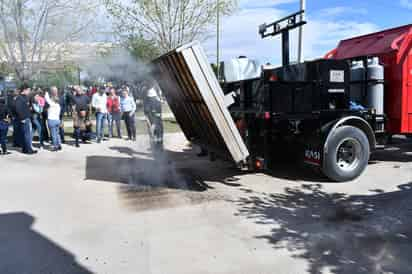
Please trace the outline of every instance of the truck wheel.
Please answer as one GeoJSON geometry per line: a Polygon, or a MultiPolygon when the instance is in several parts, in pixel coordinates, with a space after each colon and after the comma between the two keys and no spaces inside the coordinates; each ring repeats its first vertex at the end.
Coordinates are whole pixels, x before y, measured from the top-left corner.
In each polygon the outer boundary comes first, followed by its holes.
{"type": "Polygon", "coordinates": [[[324,157],[322,172],[329,178],[338,182],[350,181],[360,176],[365,169],[367,167],[370,155],[370,148],[368,138],[362,130],[352,126],[343,126],[336,129],[332,134],[326,146],[327,152],[324,157]]]}

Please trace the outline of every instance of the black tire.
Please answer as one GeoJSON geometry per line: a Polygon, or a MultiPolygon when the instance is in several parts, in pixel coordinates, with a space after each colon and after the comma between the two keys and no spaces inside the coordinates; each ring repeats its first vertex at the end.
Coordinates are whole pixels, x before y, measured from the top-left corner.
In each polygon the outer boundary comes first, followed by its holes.
{"type": "Polygon", "coordinates": [[[344,182],[353,180],[360,176],[367,167],[370,156],[370,147],[368,139],[365,133],[361,130],[352,126],[341,126],[334,131],[331,136],[326,147],[327,151],[324,156],[322,172],[330,179],[337,182],[344,182]]]}

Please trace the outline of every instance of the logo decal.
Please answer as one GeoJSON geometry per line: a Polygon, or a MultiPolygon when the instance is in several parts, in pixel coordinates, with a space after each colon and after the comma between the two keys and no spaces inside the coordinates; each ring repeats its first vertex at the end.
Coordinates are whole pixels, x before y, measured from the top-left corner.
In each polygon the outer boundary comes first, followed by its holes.
{"type": "Polygon", "coordinates": [[[316,150],[309,149],[305,150],[304,161],[307,163],[316,165],[320,165],[321,163],[321,155],[320,151],[316,150]]]}

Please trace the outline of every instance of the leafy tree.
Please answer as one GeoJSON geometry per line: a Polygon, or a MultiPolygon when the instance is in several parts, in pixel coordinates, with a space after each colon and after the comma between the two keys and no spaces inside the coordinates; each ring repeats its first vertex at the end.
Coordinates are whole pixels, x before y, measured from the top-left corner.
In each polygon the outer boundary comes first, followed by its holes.
{"type": "Polygon", "coordinates": [[[136,36],[132,36],[128,38],[126,42],[126,46],[134,57],[138,60],[142,61],[143,62],[149,62],[154,59],[160,56],[162,54],[161,53],[160,49],[156,46],[155,42],[150,40],[146,40],[142,35],[138,35],[136,36]]]}
{"type": "Polygon", "coordinates": [[[33,77],[33,83],[39,86],[48,87],[52,86],[56,86],[60,88],[70,85],[78,84],[78,68],[74,66],[65,66],[65,67],[57,70],[51,71],[43,71],[38,73],[34,79],[33,77]]]}

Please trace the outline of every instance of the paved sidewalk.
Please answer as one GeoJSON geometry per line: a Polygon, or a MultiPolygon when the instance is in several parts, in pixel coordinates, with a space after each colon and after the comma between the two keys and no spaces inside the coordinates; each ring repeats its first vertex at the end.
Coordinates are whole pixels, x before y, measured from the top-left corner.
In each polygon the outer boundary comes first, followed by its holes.
{"type": "Polygon", "coordinates": [[[170,134],[165,137],[167,154],[154,160],[148,148],[148,140],[141,135],[136,143],[116,139],[100,144],[83,145],[80,149],[67,145],[58,154],[43,150],[37,156],[28,156],[15,152],[9,156],[0,158],[0,270],[0,274],[89,273],[129,274],[168,273],[246,273],[412,273],[412,231],[412,163],[412,144],[400,144],[376,154],[366,173],[355,182],[335,184],[290,165],[281,165],[272,176],[239,172],[229,164],[196,157],[181,134],[170,134]]]}

